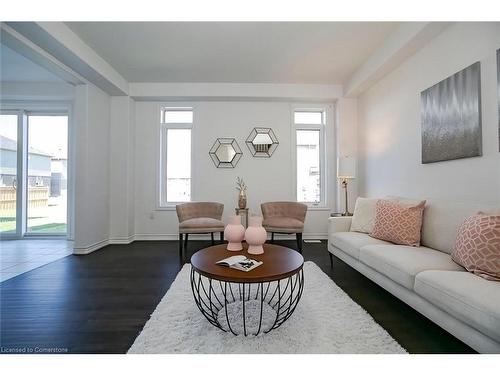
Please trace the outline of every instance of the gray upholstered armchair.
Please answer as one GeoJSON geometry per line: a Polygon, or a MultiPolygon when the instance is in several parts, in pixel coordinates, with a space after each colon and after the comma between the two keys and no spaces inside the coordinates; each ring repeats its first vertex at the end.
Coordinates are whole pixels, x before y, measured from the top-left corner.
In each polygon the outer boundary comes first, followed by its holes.
{"type": "Polygon", "coordinates": [[[299,252],[302,253],[302,235],[307,209],[307,205],[295,202],[269,202],[261,204],[261,208],[263,216],[263,227],[269,232],[271,232],[271,242],[274,242],[274,233],[289,234],[295,233],[299,252]]]}
{"type": "Polygon", "coordinates": [[[182,263],[184,259],[183,252],[186,253],[189,234],[205,234],[210,233],[211,237],[212,245],[214,245],[214,232],[219,232],[221,241],[223,240],[224,224],[221,219],[223,213],[224,205],[216,202],[190,202],[186,203],[176,205],[176,210],[179,222],[179,255],[182,263]]]}

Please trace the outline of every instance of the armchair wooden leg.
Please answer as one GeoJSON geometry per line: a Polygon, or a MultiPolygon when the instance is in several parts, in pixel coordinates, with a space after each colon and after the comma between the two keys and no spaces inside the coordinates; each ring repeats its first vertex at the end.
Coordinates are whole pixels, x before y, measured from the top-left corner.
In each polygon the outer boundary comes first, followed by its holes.
{"type": "Polygon", "coordinates": [[[330,251],[329,253],[330,261],[331,268],[333,268],[333,255],[330,251]]]}
{"type": "Polygon", "coordinates": [[[223,243],[224,239],[223,238],[224,232],[221,231],[220,234],[220,242],[223,243]]]}
{"type": "Polygon", "coordinates": [[[214,239],[214,233],[213,232],[209,233],[211,234],[211,245],[213,246],[215,244],[214,239]]]}
{"type": "Polygon", "coordinates": [[[182,265],[183,262],[183,234],[181,233],[179,233],[179,258],[182,265]]]}
{"type": "Polygon", "coordinates": [[[184,254],[187,254],[187,250],[188,246],[187,248],[188,240],[188,233],[185,234],[184,245],[184,254]]]}
{"type": "Polygon", "coordinates": [[[271,243],[274,243],[274,232],[271,232],[271,243]]]}
{"type": "Polygon", "coordinates": [[[302,233],[296,233],[296,238],[299,252],[302,254],[302,233]]]}

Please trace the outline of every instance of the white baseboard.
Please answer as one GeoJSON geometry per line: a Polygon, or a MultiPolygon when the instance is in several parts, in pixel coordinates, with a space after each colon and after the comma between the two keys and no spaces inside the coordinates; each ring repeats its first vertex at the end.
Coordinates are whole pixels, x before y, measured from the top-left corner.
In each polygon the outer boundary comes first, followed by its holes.
{"type": "MultiPolygon", "coordinates": [[[[176,234],[137,234],[134,236],[134,241],[177,241],[179,236],[176,232],[176,234]]],[[[318,234],[312,233],[308,234],[304,233],[303,235],[303,239],[327,239],[329,235],[325,234],[318,234]]],[[[189,234],[189,240],[210,240],[211,236],[204,234],[189,234]]],[[[282,240],[295,240],[295,235],[275,234],[275,239],[282,240]]],[[[214,234],[216,241],[219,237],[218,234],[214,234]]],[[[270,233],[267,237],[270,238],[270,233]]]]}
{"type": "Polygon", "coordinates": [[[110,243],[109,239],[107,239],[95,243],[85,247],[74,247],[73,250],[73,254],[78,255],[85,255],[97,250],[103,247],[108,245],[110,243]]]}
{"type": "MultiPolygon", "coordinates": [[[[134,241],[175,241],[179,239],[179,235],[177,234],[135,234],[134,237],[134,241]]],[[[205,235],[207,234],[200,235],[196,235],[192,234],[194,235],[190,235],[190,240],[209,240],[210,236],[205,235]]]]}
{"type": "Polygon", "coordinates": [[[328,234],[324,234],[317,233],[319,234],[310,233],[312,234],[303,234],[303,239],[315,239],[324,240],[328,239],[328,234]]]}
{"type": "MultiPolygon", "coordinates": [[[[129,244],[135,241],[178,241],[178,233],[175,234],[137,234],[127,237],[118,237],[100,241],[85,247],[75,247],[73,250],[73,254],[80,255],[85,255],[91,253],[108,245],[119,244],[129,244]]],[[[307,234],[303,233],[303,239],[326,239],[328,238],[327,234],[317,234],[311,233],[307,234]]],[[[205,234],[198,235],[194,234],[191,234],[189,240],[200,241],[205,241],[210,240],[210,236],[205,234]]],[[[295,235],[275,234],[275,240],[295,240],[295,235]]],[[[219,236],[216,234],[214,239],[218,240],[219,236]]]]}
{"type": "Polygon", "coordinates": [[[130,235],[132,236],[124,237],[120,237],[110,238],[109,240],[109,244],[129,244],[135,240],[135,235],[130,235]]]}

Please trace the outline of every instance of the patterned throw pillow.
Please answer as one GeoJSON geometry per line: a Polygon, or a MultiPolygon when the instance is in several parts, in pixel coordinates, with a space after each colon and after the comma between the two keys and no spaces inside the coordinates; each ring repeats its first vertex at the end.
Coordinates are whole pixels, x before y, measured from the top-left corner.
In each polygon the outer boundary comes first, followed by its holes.
{"type": "Polygon", "coordinates": [[[454,248],[451,254],[454,261],[464,267],[470,272],[489,280],[500,281],[500,215],[488,215],[481,212],[466,219],[460,227],[454,248]]]}
{"type": "Polygon", "coordinates": [[[412,246],[420,246],[420,242],[423,213],[426,201],[424,200],[417,204],[410,204],[389,200],[379,200],[376,204],[375,224],[371,236],[375,238],[391,242],[396,244],[412,246]]]}

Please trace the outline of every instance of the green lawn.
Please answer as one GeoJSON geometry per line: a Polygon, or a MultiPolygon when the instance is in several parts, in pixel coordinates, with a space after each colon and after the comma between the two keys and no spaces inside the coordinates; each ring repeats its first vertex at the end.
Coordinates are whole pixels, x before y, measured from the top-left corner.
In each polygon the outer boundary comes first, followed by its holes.
{"type": "Polygon", "coordinates": [[[15,222],[15,217],[1,217],[0,220],[0,233],[15,231],[16,221],[15,222]]]}
{"type": "Polygon", "coordinates": [[[65,233],[66,231],[66,224],[64,223],[50,223],[44,225],[34,226],[29,229],[30,232],[35,233],[65,233]]]}
{"type": "MultiPolygon", "coordinates": [[[[29,228],[29,232],[34,233],[66,233],[66,223],[50,223],[42,225],[34,226],[29,228]]],[[[0,220],[0,232],[2,233],[11,232],[15,232],[16,222],[15,217],[2,217],[0,220]]]]}

